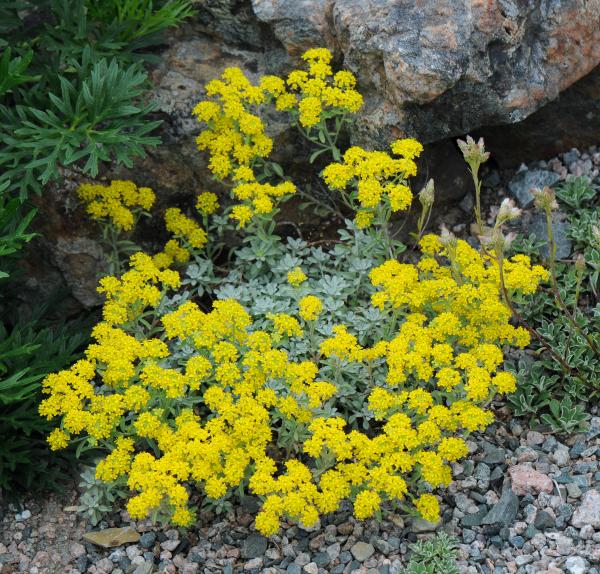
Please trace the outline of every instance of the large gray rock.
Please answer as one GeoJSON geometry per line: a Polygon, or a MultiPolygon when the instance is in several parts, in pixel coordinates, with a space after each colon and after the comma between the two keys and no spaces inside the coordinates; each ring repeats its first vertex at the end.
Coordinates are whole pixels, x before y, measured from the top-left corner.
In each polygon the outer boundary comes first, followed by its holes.
{"type": "Polygon", "coordinates": [[[410,133],[427,142],[465,133],[482,126],[518,122],[558,96],[560,92],[591,71],[600,61],[600,0],[533,0],[529,2],[466,0],[303,0],[251,0],[255,15],[269,27],[291,55],[297,55],[310,46],[320,45],[329,47],[344,65],[356,73],[365,98],[366,108],[355,136],[357,141],[385,144],[394,133],[410,133]]]}

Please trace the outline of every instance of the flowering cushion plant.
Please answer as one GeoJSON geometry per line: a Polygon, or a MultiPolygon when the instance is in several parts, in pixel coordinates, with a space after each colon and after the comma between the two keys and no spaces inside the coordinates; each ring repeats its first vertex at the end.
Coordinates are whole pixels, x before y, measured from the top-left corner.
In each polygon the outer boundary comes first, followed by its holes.
{"type": "Polygon", "coordinates": [[[233,199],[241,201],[226,214],[251,232],[245,245],[235,250],[229,275],[223,277],[210,306],[201,307],[190,270],[211,267],[204,248],[221,228],[210,223],[219,205],[213,194],[204,193],[197,200],[203,226],[178,210],[168,210],[165,223],[174,236],[161,254],[134,254],[124,275],[103,278],[100,289],[106,296],[102,323],[96,326],[86,357],[70,369],[46,378],[41,415],[62,420],[48,440],[54,449],[78,441],[81,448],[102,447],[107,453],[96,468],[96,477],[108,483],[125,482],[132,494],[126,506],[132,518],[161,517],[183,526],[194,522],[191,492],[198,488],[206,500],[219,501],[247,491],[263,500],[255,526],[266,535],[276,532],[283,518],[309,526],[350,499],[358,519],[378,515],[383,505],[396,505],[433,522],[440,516],[435,490],[452,482],[450,464],[469,453],[464,437],[491,424],[494,415],[488,408],[493,396],[515,390],[515,375],[503,370],[505,346],[527,346],[529,332],[513,325],[503,292],[531,294],[547,272],[521,255],[506,261],[446,234],[420,236],[420,258],[415,263],[400,263],[392,240],[381,246],[376,230],[386,231],[390,213],[405,209],[413,199],[407,180],[417,171],[413,160],[423,149],[415,140],[398,140],[390,146],[395,156],[351,148],[323,171],[324,182],[346,194],[358,214],[340,233],[341,243],[329,252],[274,237],[271,222],[277,204],[296,187],[266,167],[271,146],[255,106],[274,104],[304,126],[329,131],[331,122],[361,107],[348,72],[332,75],[326,51],[308,52],[309,72],[290,74],[287,81],[269,76],[254,87],[239,71],[228,71],[206,90],[218,100],[200,103],[194,112],[208,125],[198,138],[200,148],[209,150],[213,174],[228,184],[233,199]],[[170,267],[193,260],[181,275],[170,267]],[[268,270],[261,262],[270,253],[268,270]]]}

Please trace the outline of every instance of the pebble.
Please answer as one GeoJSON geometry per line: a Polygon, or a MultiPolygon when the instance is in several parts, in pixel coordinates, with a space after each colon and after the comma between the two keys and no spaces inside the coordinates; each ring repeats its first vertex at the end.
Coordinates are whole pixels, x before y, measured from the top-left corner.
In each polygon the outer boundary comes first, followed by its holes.
{"type": "Polygon", "coordinates": [[[155,544],[156,538],[156,534],[153,532],[147,532],[143,534],[142,534],[140,538],[139,543],[142,547],[147,549],[151,548],[155,544]]]}
{"type": "Polygon", "coordinates": [[[546,511],[543,510],[537,513],[534,521],[534,525],[537,529],[542,531],[555,526],[555,518],[550,514],[546,511]]]}
{"type": "Polygon", "coordinates": [[[351,552],[355,559],[360,562],[363,562],[372,556],[375,551],[375,549],[372,544],[359,541],[350,548],[351,552]]]}
{"type": "Polygon", "coordinates": [[[513,491],[520,496],[530,493],[538,494],[542,492],[552,493],[553,489],[553,484],[551,479],[546,475],[525,464],[519,464],[508,469],[508,471],[511,478],[513,491]]]}
{"type": "Polygon", "coordinates": [[[565,568],[569,574],[586,574],[587,570],[587,565],[586,561],[582,558],[578,556],[570,556],[565,562],[565,568]]]}
{"type": "Polygon", "coordinates": [[[242,549],[242,557],[246,559],[253,559],[264,555],[267,548],[268,543],[267,539],[263,536],[258,534],[251,534],[244,542],[242,549]]]}
{"type": "Polygon", "coordinates": [[[583,496],[579,507],[575,509],[570,523],[576,528],[581,528],[588,524],[592,526],[595,530],[600,530],[600,491],[594,489],[586,492],[583,496]]]}

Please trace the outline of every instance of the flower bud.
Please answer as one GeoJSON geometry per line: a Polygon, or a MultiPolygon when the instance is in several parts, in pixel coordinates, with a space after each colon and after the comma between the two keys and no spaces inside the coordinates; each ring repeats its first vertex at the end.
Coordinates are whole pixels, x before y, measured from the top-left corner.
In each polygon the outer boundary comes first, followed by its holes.
{"type": "Polygon", "coordinates": [[[496,218],[496,225],[500,226],[507,222],[517,219],[522,214],[522,210],[516,207],[515,202],[509,198],[505,198],[502,202],[498,211],[496,218]]]}
{"type": "Polygon", "coordinates": [[[452,249],[456,247],[457,243],[457,239],[455,235],[451,232],[448,229],[443,223],[440,232],[440,240],[443,245],[448,249],[452,249]]]}
{"type": "Polygon", "coordinates": [[[545,187],[541,190],[536,188],[531,189],[531,192],[534,197],[534,203],[536,207],[545,211],[555,211],[559,209],[558,202],[557,204],[555,193],[550,187],[545,187]]]}
{"type": "Polygon", "coordinates": [[[429,179],[427,183],[419,193],[418,196],[421,203],[423,207],[431,207],[434,202],[434,179],[429,179]]]}
{"type": "Polygon", "coordinates": [[[586,267],[586,263],[585,258],[582,254],[578,254],[575,259],[575,268],[578,275],[582,275],[584,272],[586,267]]]}
{"type": "Polygon", "coordinates": [[[471,136],[467,136],[466,141],[458,139],[457,143],[461,151],[466,162],[470,165],[474,164],[478,166],[488,160],[490,156],[490,153],[485,151],[484,141],[482,137],[476,143],[471,136]]]}

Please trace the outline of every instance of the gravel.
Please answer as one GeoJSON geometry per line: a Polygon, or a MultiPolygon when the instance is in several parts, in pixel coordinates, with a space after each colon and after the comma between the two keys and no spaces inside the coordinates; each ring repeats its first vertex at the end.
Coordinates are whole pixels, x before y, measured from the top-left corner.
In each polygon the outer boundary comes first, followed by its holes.
{"type": "Polygon", "coordinates": [[[558,440],[550,435],[525,430],[510,420],[497,422],[487,433],[470,437],[471,459],[453,465],[455,480],[442,496],[443,519],[438,525],[393,514],[384,515],[383,521],[355,521],[349,508],[322,518],[318,529],[304,529],[290,523],[268,539],[253,530],[253,515],[243,506],[220,516],[202,514],[197,525],[188,531],[160,527],[147,521],[132,522],[124,511],[107,517],[104,527],[132,526],[141,535],[138,543],[104,549],[83,541],[83,534],[92,527],[73,510],[78,497],[74,487],[61,497],[51,496],[39,501],[30,500],[20,509],[5,504],[0,523],[0,574],[159,574],[247,573],[258,574],[351,574],[399,574],[410,557],[409,544],[443,529],[459,539],[459,568],[467,574],[514,574],[547,573],[600,574],[600,416],[594,416],[589,432],[558,440]],[[516,486],[510,476],[530,476],[543,488],[516,486]]]}

